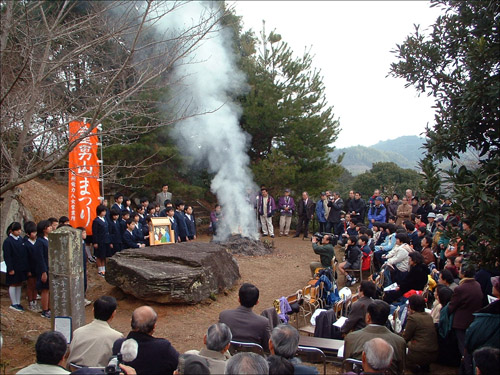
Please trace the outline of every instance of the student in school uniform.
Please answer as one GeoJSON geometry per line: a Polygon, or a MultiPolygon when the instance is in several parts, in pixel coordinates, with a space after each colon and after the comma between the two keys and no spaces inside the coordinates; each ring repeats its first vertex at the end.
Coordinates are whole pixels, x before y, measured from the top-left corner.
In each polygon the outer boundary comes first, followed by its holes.
{"type": "Polygon", "coordinates": [[[149,217],[155,217],[156,210],[156,206],[154,204],[150,203],[147,208],[146,218],[149,217]]]}
{"type": "Polygon", "coordinates": [[[9,287],[9,294],[11,301],[10,308],[16,311],[23,312],[24,308],[21,304],[21,293],[23,281],[27,280],[29,268],[27,250],[24,244],[24,240],[21,236],[21,224],[18,222],[12,222],[7,229],[7,237],[4,241],[3,246],[3,254],[7,269],[6,278],[6,282],[9,287]]]}
{"type": "Polygon", "coordinates": [[[126,222],[130,217],[130,213],[128,210],[124,209],[121,214],[121,219],[119,220],[120,228],[120,234],[122,241],[122,249],[125,249],[124,245],[123,236],[123,235],[127,228],[126,222]]]}
{"type": "Polygon", "coordinates": [[[144,209],[144,215],[147,211],[147,209],[150,203],[148,198],[144,197],[140,199],[140,207],[141,205],[144,209]]]}
{"type": "Polygon", "coordinates": [[[165,199],[164,206],[165,208],[159,213],[159,217],[167,217],[167,208],[169,207],[173,207],[173,205],[171,201],[167,199],[166,201],[165,199]]]}
{"type": "Polygon", "coordinates": [[[128,218],[126,222],[126,229],[124,233],[123,234],[123,241],[124,247],[125,249],[134,248],[140,248],[145,247],[145,244],[140,243],[135,240],[134,233],[133,234],[136,224],[136,223],[132,218],[128,218]]]}
{"type": "Polygon", "coordinates": [[[37,224],[37,239],[35,245],[36,253],[35,257],[37,281],[36,286],[37,290],[41,290],[41,299],[42,311],[41,316],[49,319],[51,318],[51,314],[49,306],[49,270],[48,247],[48,234],[53,230],[48,220],[43,220],[37,224]]]}
{"type": "Polygon", "coordinates": [[[59,224],[59,220],[58,219],[54,217],[51,217],[47,219],[52,227],[52,230],[56,230],[57,229],[59,224]]]}
{"type": "Polygon", "coordinates": [[[141,229],[144,225],[146,225],[145,215],[146,209],[144,206],[139,206],[136,211],[139,216],[139,221],[141,225],[141,229]]]}
{"type": "Polygon", "coordinates": [[[92,237],[94,250],[94,254],[97,259],[98,274],[103,278],[105,275],[106,257],[111,256],[113,245],[111,242],[111,238],[109,229],[110,223],[106,220],[107,208],[103,205],[99,205],[96,209],[97,217],[93,220],[92,227],[92,237]]]}
{"type": "Polygon", "coordinates": [[[109,230],[111,238],[112,249],[111,252],[111,256],[118,252],[122,250],[122,232],[120,222],[120,212],[116,208],[112,208],[110,213],[111,221],[109,226],[109,230]]]}
{"type": "Polygon", "coordinates": [[[129,213],[132,213],[131,200],[129,197],[124,196],[123,203],[123,209],[129,211],[129,213]]]}
{"type": "Polygon", "coordinates": [[[37,237],[37,228],[36,223],[29,221],[24,224],[24,230],[26,235],[24,239],[24,244],[26,248],[27,252],[29,268],[28,274],[27,285],[27,294],[29,303],[28,307],[30,311],[36,311],[38,310],[36,298],[37,297],[36,280],[36,250],[35,246],[37,237]]]}
{"type": "Polygon", "coordinates": [[[184,202],[180,200],[176,202],[176,209],[174,215],[178,228],[178,232],[180,239],[181,242],[185,242],[189,241],[188,236],[188,231],[185,219],[184,212],[184,202]]]}
{"type": "Polygon", "coordinates": [[[112,207],[111,206],[111,210],[115,209],[116,210],[119,212],[120,219],[121,217],[121,213],[124,208],[124,204],[123,203],[124,197],[122,193],[119,192],[114,195],[114,201],[115,201],[112,207]]]}
{"type": "Polygon", "coordinates": [[[134,241],[138,243],[145,244],[145,239],[143,234],[142,223],[141,225],[139,214],[136,212],[132,214],[131,213],[130,218],[135,222],[135,226],[133,232],[134,237],[134,241]]]}
{"type": "Polygon", "coordinates": [[[166,209],[167,219],[168,217],[171,223],[172,229],[173,231],[174,229],[175,242],[181,242],[181,239],[179,235],[179,231],[177,221],[174,216],[175,214],[174,208],[172,207],[167,207],[166,209]]]}
{"type": "Polygon", "coordinates": [[[193,213],[193,209],[191,206],[187,206],[184,211],[185,211],[185,220],[188,231],[188,239],[191,240],[195,240],[196,238],[196,225],[195,218],[193,213]]]}

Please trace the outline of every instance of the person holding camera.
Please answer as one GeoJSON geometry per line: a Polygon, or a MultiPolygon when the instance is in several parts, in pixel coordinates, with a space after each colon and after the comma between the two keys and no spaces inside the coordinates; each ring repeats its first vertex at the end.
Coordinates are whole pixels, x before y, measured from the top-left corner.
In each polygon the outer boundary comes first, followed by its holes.
{"type": "Polygon", "coordinates": [[[326,268],[331,266],[332,261],[334,254],[334,248],[332,244],[332,239],[330,234],[326,234],[321,236],[315,235],[312,239],[312,245],[314,253],[320,255],[320,262],[311,262],[310,265],[311,275],[313,278],[316,268],[326,268]]]}
{"type": "MultiPolygon", "coordinates": [[[[329,216],[328,214],[326,231],[329,232],[334,231],[337,226],[341,221],[341,214],[344,204],[344,203],[340,196],[339,192],[334,192],[332,197],[329,197],[328,207],[330,207],[329,216]]],[[[333,234],[338,235],[338,232],[333,234]]]]}

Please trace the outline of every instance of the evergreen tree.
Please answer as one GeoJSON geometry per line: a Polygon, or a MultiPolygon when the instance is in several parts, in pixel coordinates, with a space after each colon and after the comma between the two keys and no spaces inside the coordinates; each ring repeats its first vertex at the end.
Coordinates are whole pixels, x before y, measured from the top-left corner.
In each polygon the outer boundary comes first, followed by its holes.
{"type": "Polygon", "coordinates": [[[427,197],[431,201],[439,197],[440,193],[441,184],[440,171],[437,167],[431,155],[427,154],[427,156],[421,160],[420,160],[418,164],[421,170],[422,181],[420,183],[420,189],[427,197]]]}
{"type": "Polygon", "coordinates": [[[243,57],[241,65],[248,77],[250,89],[246,95],[240,98],[243,109],[243,115],[241,119],[241,126],[251,137],[249,154],[252,161],[252,168],[257,181],[276,187],[289,186],[297,191],[308,190],[314,194],[333,184],[334,179],[342,173],[340,166],[332,164],[329,156],[339,132],[338,123],[333,114],[333,109],[326,101],[321,73],[312,67],[313,57],[308,50],[300,57],[294,57],[293,52],[286,42],[274,31],[267,34],[264,26],[259,40],[245,37],[255,43],[254,54],[243,57]]]}
{"type": "Polygon", "coordinates": [[[500,67],[498,57],[500,46],[500,4],[495,1],[457,1],[441,0],[432,2],[432,6],[440,6],[443,11],[427,36],[418,29],[394,50],[399,61],[391,65],[391,75],[404,78],[421,92],[432,94],[436,99],[435,126],[426,128],[428,140],[425,145],[428,153],[438,161],[447,159],[453,162],[460,154],[470,149],[478,151],[479,161],[475,167],[457,166],[453,163],[446,181],[451,184],[455,212],[462,217],[466,217],[472,222],[472,231],[477,240],[467,244],[469,234],[459,233],[466,244],[465,250],[471,262],[484,267],[495,267],[499,260],[500,245],[498,205],[499,201],[500,131],[499,123],[500,113],[500,67]]]}
{"type": "Polygon", "coordinates": [[[401,168],[392,162],[379,162],[373,164],[370,170],[356,176],[352,183],[352,189],[361,193],[364,198],[370,197],[375,189],[379,189],[382,195],[387,195],[392,196],[395,192],[401,196],[403,196],[406,189],[411,189],[416,192],[422,177],[415,171],[411,169],[405,169],[401,168]]]}

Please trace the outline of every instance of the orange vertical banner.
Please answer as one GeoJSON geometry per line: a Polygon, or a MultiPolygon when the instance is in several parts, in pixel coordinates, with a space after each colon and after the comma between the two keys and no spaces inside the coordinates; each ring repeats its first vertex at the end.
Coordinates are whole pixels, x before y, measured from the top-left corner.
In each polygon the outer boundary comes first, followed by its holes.
{"type": "MultiPolygon", "coordinates": [[[[98,145],[97,129],[94,128],[88,137],[82,138],[76,147],[69,153],[69,178],[68,191],[70,224],[74,227],[85,227],[87,234],[92,235],[92,222],[96,215],[96,208],[99,203],[100,192],[99,175],[100,168],[97,157],[98,145]]],[[[80,138],[89,130],[90,124],[78,121],[73,121],[69,123],[69,138],[70,142],[80,138]]]]}

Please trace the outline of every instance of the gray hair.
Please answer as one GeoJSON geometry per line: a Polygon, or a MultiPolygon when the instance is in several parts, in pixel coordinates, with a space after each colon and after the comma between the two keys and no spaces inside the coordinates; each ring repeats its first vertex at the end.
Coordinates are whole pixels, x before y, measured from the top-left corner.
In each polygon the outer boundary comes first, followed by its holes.
{"type": "Polygon", "coordinates": [[[363,346],[363,350],[365,354],[368,365],[374,370],[378,371],[388,369],[391,364],[394,353],[393,347],[384,340],[380,338],[375,338],[366,342],[363,346]]]}
{"type": "Polygon", "coordinates": [[[232,335],[231,331],[227,325],[223,323],[217,323],[212,325],[208,328],[207,333],[206,345],[207,349],[219,352],[223,350],[232,339],[232,335]]]}
{"type": "Polygon", "coordinates": [[[289,359],[294,357],[296,353],[298,347],[299,339],[299,332],[293,326],[286,324],[281,324],[274,328],[271,335],[271,339],[274,349],[276,355],[289,359]]]}
{"type": "Polygon", "coordinates": [[[259,375],[263,374],[265,375],[269,374],[269,367],[267,362],[264,357],[254,353],[248,352],[242,352],[233,356],[227,361],[225,371],[225,375],[238,375],[242,374],[249,375],[259,375]]]}

